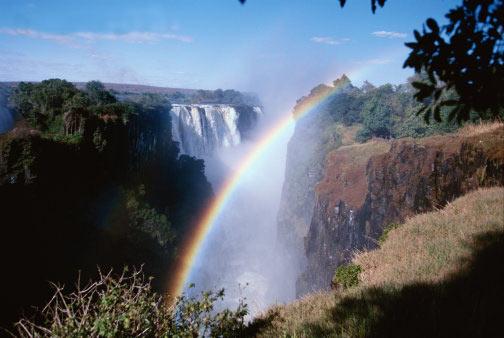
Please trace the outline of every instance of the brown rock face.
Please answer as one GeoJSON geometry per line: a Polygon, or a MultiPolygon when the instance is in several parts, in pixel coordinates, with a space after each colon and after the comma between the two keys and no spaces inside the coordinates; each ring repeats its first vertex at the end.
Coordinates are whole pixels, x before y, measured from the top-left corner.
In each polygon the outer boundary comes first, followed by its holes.
{"type": "Polygon", "coordinates": [[[400,222],[417,213],[431,210],[444,205],[455,198],[479,187],[485,186],[504,185],[504,125],[495,124],[491,127],[470,130],[466,129],[454,135],[436,136],[418,140],[404,139],[390,142],[382,141],[373,141],[365,144],[339,148],[327,155],[324,177],[316,189],[316,202],[310,228],[305,241],[305,251],[308,261],[307,268],[297,282],[297,294],[301,295],[311,291],[329,288],[333,274],[338,265],[347,262],[355,251],[375,248],[384,227],[392,223],[400,222]]]}

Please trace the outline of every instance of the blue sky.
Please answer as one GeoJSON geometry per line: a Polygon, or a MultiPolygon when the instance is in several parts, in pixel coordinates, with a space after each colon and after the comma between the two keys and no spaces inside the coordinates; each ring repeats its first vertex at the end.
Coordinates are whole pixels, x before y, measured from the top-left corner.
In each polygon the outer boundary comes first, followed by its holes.
{"type": "Polygon", "coordinates": [[[386,6],[373,15],[368,0],[348,0],[345,8],[341,9],[337,0],[250,0],[243,6],[236,0],[174,0],[144,1],[88,0],[42,1],[0,0],[0,81],[15,80],[40,80],[56,76],[77,82],[97,79],[107,82],[118,82],[194,88],[231,88],[261,92],[304,91],[318,83],[331,81],[344,72],[350,73],[353,81],[360,84],[365,78],[376,84],[388,82],[397,83],[405,81],[412,71],[402,69],[402,64],[407,55],[406,41],[411,40],[413,29],[419,28],[428,16],[443,20],[443,14],[461,1],[450,0],[388,0],[386,6]]]}

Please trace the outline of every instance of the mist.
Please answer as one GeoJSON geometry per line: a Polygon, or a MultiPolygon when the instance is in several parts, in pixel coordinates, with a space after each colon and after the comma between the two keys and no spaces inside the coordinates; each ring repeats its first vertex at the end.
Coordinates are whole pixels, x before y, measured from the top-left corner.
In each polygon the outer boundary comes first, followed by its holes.
{"type": "MultiPolygon", "coordinates": [[[[247,171],[239,183],[204,243],[188,282],[196,285],[194,292],[224,288],[226,296],[224,306],[234,308],[240,299],[245,299],[252,316],[274,304],[289,302],[295,298],[296,262],[288,261],[277,242],[277,215],[280,202],[285,171],[287,145],[293,131],[292,125],[283,130],[275,142],[269,145],[265,153],[247,171]]],[[[206,168],[205,173],[211,182],[215,192],[219,191],[220,185],[228,178],[261,138],[286,115],[290,115],[298,94],[283,85],[283,95],[258,95],[263,104],[264,113],[260,118],[258,125],[249,140],[243,141],[240,145],[230,148],[222,148],[213,156],[205,159],[206,168]]],[[[257,88],[256,92],[266,93],[272,88],[257,88]]],[[[268,82],[268,87],[273,86],[272,82],[268,82]]]]}

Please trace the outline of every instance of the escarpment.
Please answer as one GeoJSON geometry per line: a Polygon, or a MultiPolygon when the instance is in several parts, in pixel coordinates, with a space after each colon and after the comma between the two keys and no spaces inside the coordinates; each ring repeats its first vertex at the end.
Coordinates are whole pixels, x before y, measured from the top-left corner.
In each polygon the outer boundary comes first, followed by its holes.
{"type": "Polygon", "coordinates": [[[316,187],[316,200],[309,230],[305,242],[305,251],[307,259],[307,268],[297,282],[297,294],[302,295],[311,291],[328,288],[336,267],[350,260],[355,251],[377,248],[377,240],[387,225],[403,221],[414,214],[442,207],[457,197],[477,188],[504,184],[504,125],[496,124],[465,128],[454,134],[417,139],[402,139],[391,141],[376,140],[361,144],[340,148],[329,153],[326,159],[324,177],[316,187]]]}

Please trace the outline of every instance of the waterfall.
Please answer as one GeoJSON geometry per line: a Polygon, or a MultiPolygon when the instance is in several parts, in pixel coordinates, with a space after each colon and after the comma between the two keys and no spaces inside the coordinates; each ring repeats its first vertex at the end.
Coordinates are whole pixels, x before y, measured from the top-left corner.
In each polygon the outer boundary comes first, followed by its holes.
{"type": "Polygon", "coordinates": [[[241,143],[244,136],[253,126],[262,112],[260,107],[254,107],[244,106],[238,107],[222,104],[173,104],[170,112],[172,121],[172,133],[174,141],[179,142],[179,145],[181,153],[198,157],[202,157],[210,155],[216,150],[220,148],[227,148],[236,146],[241,143]]]}

